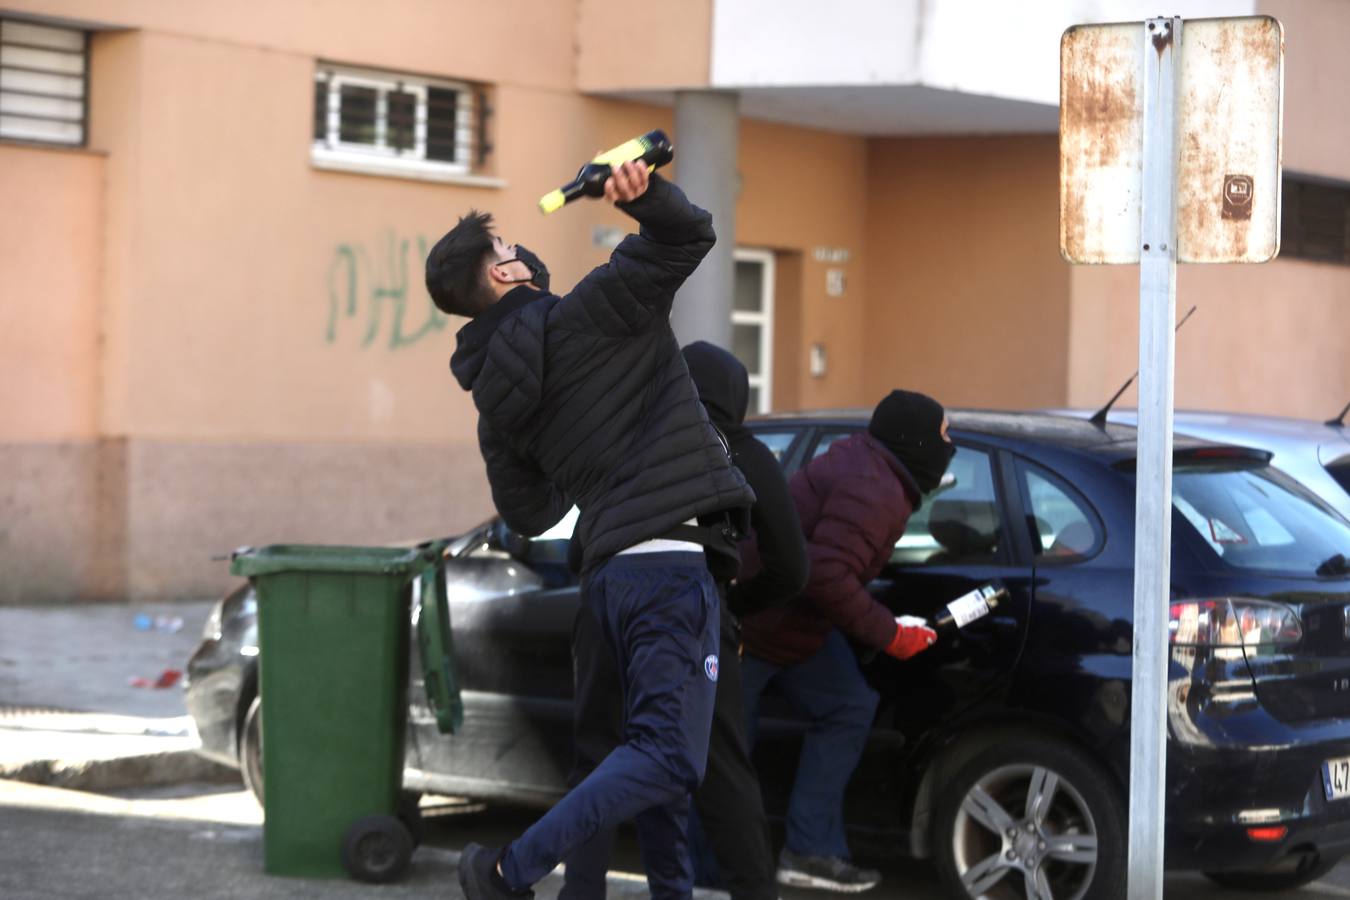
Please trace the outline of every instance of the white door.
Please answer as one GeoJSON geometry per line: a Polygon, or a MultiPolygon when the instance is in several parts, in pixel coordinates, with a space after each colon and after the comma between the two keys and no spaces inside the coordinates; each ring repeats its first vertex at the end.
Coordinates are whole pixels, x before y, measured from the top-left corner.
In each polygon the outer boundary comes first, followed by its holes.
{"type": "Polygon", "coordinates": [[[734,251],[735,267],[735,283],[732,314],[732,352],[746,367],[749,373],[750,395],[748,409],[750,414],[769,412],[772,406],[772,373],[774,270],[774,257],[771,251],[739,249],[734,251]]]}

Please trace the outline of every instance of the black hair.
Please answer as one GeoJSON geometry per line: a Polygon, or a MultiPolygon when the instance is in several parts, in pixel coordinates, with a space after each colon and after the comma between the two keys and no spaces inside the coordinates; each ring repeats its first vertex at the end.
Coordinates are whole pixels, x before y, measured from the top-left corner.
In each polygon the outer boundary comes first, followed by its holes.
{"type": "Polygon", "coordinates": [[[484,262],[493,251],[492,218],[491,213],[481,213],[471,209],[431,250],[426,261],[426,286],[432,300],[439,309],[445,313],[473,318],[491,306],[496,297],[484,278],[484,262]]]}

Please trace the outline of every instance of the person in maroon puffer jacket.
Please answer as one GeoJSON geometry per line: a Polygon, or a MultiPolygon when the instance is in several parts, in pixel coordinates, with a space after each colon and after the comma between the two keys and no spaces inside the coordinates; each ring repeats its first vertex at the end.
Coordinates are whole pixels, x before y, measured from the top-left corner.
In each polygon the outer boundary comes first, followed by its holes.
{"type": "MultiPolygon", "coordinates": [[[[759,696],[772,682],[810,722],[789,803],[786,844],[779,860],[777,880],[785,885],[855,892],[878,884],[880,874],[851,864],[843,823],[843,792],[860,758],[879,699],[861,673],[852,643],[905,660],[930,646],[937,637],[930,628],[907,624],[867,592],[866,585],[879,575],[922,497],[936,489],[954,453],[942,405],[922,394],[896,390],[876,407],[867,431],[838,441],[790,478],[789,485],[806,539],[811,573],[803,595],[786,605],[744,620],[743,686],[748,727],[753,741],[759,696]]],[[[742,544],[742,578],[752,577],[759,565],[753,540],[742,544]]]]}

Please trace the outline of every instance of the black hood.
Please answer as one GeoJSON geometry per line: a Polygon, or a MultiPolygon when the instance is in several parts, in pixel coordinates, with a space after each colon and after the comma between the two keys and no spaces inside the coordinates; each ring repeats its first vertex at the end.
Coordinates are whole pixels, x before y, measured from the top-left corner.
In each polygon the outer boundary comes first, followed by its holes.
{"type": "Polygon", "coordinates": [[[725,433],[740,427],[746,416],[749,397],[748,372],[744,365],[725,349],[704,341],[698,341],[683,347],[682,353],[701,401],[714,425],[725,433]]]}
{"type": "Polygon", "coordinates": [[[502,321],[512,313],[537,299],[548,295],[527,284],[522,285],[508,292],[489,308],[463,326],[457,334],[457,347],[450,360],[450,367],[453,375],[464,390],[470,390],[484,362],[488,343],[502,321]]]}

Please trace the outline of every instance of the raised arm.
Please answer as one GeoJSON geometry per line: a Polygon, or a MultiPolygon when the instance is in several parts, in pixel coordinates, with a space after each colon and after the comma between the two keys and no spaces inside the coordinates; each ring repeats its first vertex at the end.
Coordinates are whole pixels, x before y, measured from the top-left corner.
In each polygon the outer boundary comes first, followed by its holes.
{"type": "Polygon", "coordinates": [[[639,222],[639,234],[629,236],[614,250],[608,263],[594,269],[558,305],[555,314],[563,327],[615,336],[641,333],[668,319],[675,293],[716,242],[710,214],[691,203],[678,186],[655,174],[639,176],[646,186],[634,195],[635,182],[625,179],[629,192],[611,191],[609,184],[619,183],[632,164],[625,164],[607,184],[607,196],[616,200],[616,205],[639,222]]]}

